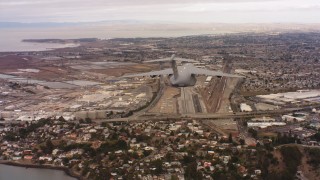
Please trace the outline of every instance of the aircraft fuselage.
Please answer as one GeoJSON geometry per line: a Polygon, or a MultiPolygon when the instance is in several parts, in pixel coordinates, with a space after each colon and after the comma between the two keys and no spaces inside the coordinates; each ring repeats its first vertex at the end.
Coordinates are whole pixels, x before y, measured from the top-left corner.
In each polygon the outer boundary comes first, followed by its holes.
{"type": "Polygon", "coordinates": [[[194,75],[188,70],[189,68],[190,67],[195,65],[189,63],[187,64],[183,64],[185,65],[179,66],[177,67],[178,71],[178,76],[176,77],[172,75],[170,78],[170,83],[171,81],[172,86],[184,87],[189,86],[194,86],[196,82],[196,80],[195,75],[194,75]]]}

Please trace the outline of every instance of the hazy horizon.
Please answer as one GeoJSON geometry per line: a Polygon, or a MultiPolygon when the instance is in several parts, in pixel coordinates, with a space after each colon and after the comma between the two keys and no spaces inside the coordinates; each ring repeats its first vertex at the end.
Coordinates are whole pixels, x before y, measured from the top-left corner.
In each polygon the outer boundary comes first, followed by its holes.
{"type": "Polygon", "coordinates": [[[274,30],[281,29],[293,30],[295,29],[304,30],[308,30],[312,29],[317,31],[320,30],[320,23],[230,23],[208,22],[193,22],[195,23],[187,22],[181,22],[159,21],[149,21],[127,20],[114,20],[106,21],[80,22],[39,22],[35,23],[13,22],[0,22],[0,30],[7,29],[18,29],[47,28],[75,28],[75,27],[84,29],[88,28],[93,29],[95,28],[100,29],[103,27],[113,28],[119,28],[127,30],[130,30],[130,28],[141,29],[141,27],[147,27],[147,29],[153,29],[155,28],[164,30],[171,29],[179,29],[184,28],[185,30],[192,29],[204,29],[217,28],[225,30],[225,28],[233,28],[235,27],[245,29],[250,32],[259,29],[259,30],[264,29],[274,30]]]}
{"type": "Polygon", "coordinates": [[[29,26],[26,28],[21,26],[8,28],[1,28],[1,22],[0,25],[0,52],[40,50],[57,47],[61,45],[51,44],[27,43],[22,42],[23,39],[66,39],[89,38],[109,39],[114,38],[138,38],[161,37],[175,37],[201,35],[217,35],[235,33],[272,33],[295,32],[319,32],[320,24],[271,24],[248,24],[244,25],[234,24],[198,24],[196,25],[188,23],[184,24],[114,24],[108,24],[69,26],[45,27],[39,28],[39,26],[29,26]]]}
{"type": "Polygon", "coordinates": [[[17,22],[28,23],[51,22],[65,23],[80,22],[120,21],[125,20],[160,22],[187,23],[320,23],[320,2],[317,0],[307,0],[303,1],[293,0],[221,0],[199,0],[195,2],[190,0],[179,1],[177,0],[129,0],[98,0],[94,1],[84,0],[40,0],[2,0],[0,3],[0,22],[17,22]]]}

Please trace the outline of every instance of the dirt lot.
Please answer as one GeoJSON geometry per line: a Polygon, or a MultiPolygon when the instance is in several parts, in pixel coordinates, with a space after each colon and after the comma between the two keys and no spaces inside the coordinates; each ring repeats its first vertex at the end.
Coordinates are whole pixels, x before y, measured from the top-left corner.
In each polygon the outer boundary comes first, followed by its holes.
{"type": "MultiPolygon", "coordinates": [[[[53,61],[46,61],[28,56],[6,55],[4,56],[0,56],[0,73],[11,74],[15,74],[22,77],[27,77],[36,79],[41,80],[62,80],[68,77],[68,76],[81,77],[81,72],[86,71],[92,73],[100,74],[110,76],[114,76],[118,77],[124,75],[124,74],[148,72],[154,70],[158,70],[160,65],[154,64],[135,64],[115,66],[109,68],[101,69],[80,70],[74,69],[66,65],[62,67],[59,64],[59,62],[53,61]],[[41,71],[36,73],[19,71],[18,69],[36,69],[41,71]]],[[[79,61],[80,65],[82,63],[79,61]]]]}
{"type": "Polygon", "coordinates": [[[92,72],[94,72],[104,74],[110,76],[115,76],[117,77],[125,75],[123,74],[137,73],[141,73],[148,72],[153,70],[157,70],[157,66],[156,65],[136,64],[134,65],[124,66],[114,67],[116,68],[98,69],[92,70],[92,72]]]}
{"type": "Polygon", "coordinates": [[[6,55],[8,56],[0,56],[0,73],[16,74],[16,75],[24,77],[35,78],[41,80],[45,80],[53,78],[57,78],[62,77],[67,74],[68,69],[66,68],[68,67],[59,67],[53,66],[51,65],[55,62],[47,62],[28,56],[6,55]],[[40,71],[36,73],[30,72],[24,72],[17,70],[19,69],[36,69],[40,70],[40,71]]]}
{"type": "Polygon", "coordinates": [[[7,56],[0,56],[0,70],[15,69],[19,68],[23,68],[30,67],[31,61],[32,58],[30,57],[24,56],[26,57],[13,55],[9,55],[7,56]]]}

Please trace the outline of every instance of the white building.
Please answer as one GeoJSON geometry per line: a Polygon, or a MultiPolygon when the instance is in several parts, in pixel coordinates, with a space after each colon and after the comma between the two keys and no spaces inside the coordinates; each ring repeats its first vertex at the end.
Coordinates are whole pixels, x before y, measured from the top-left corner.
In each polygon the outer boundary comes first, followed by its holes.
{"type": "Polygon", "coordinates": [[[248,127],[256,127],[265,128],[271,126],[283,126],[287,124],[283,122],[248,122],[247,125],[248,123],[248,127]]]}
{"type": "Polygon", "coordinates": [[[252,110],[251,106],[245,103],[241,103],[240,106],[241,111],[244,112],[251,112],[252,110]]]}
{"type": "Polygon", "coordinates": [[[258,122],[275,122],[275,119],[273,118],[267,117],[264,117],[260,118],[252,118],[251,121],[258,122]]]}

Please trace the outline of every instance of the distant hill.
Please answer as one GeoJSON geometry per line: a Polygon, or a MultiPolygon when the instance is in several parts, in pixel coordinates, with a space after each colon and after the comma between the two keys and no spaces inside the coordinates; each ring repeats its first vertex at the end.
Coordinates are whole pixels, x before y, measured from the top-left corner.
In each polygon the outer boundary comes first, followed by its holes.
{"type": "Polygon", "coordinates": [[[13,22],[0,22],[0,28],[40,28],[59,27],[66,27],[75,26],[90,25],[109,24],[136,24],[145,23],[141,21],[131,20],[116,20],[114,21],[108,21],[90,22],[47,22],[31,23],[13,22]]]}
{"type": "Polygon", "coordinates": [[[78,39],[24,39],[21,41],[25,42],[42,43],[69,43],[67,42],[72,43],[79,43],[90,42],[94,42],[98,40],[97,38],[80,38],[78,39]]]}
{"type": "Polygon", "coordinates": [[[29,28],[50,27],[57,27],[70,26],[79,25],[79,23],[52,23],[48,22],[38,23],[28,23],[12,22],[0,22],[0,28],[29,28]]]}

